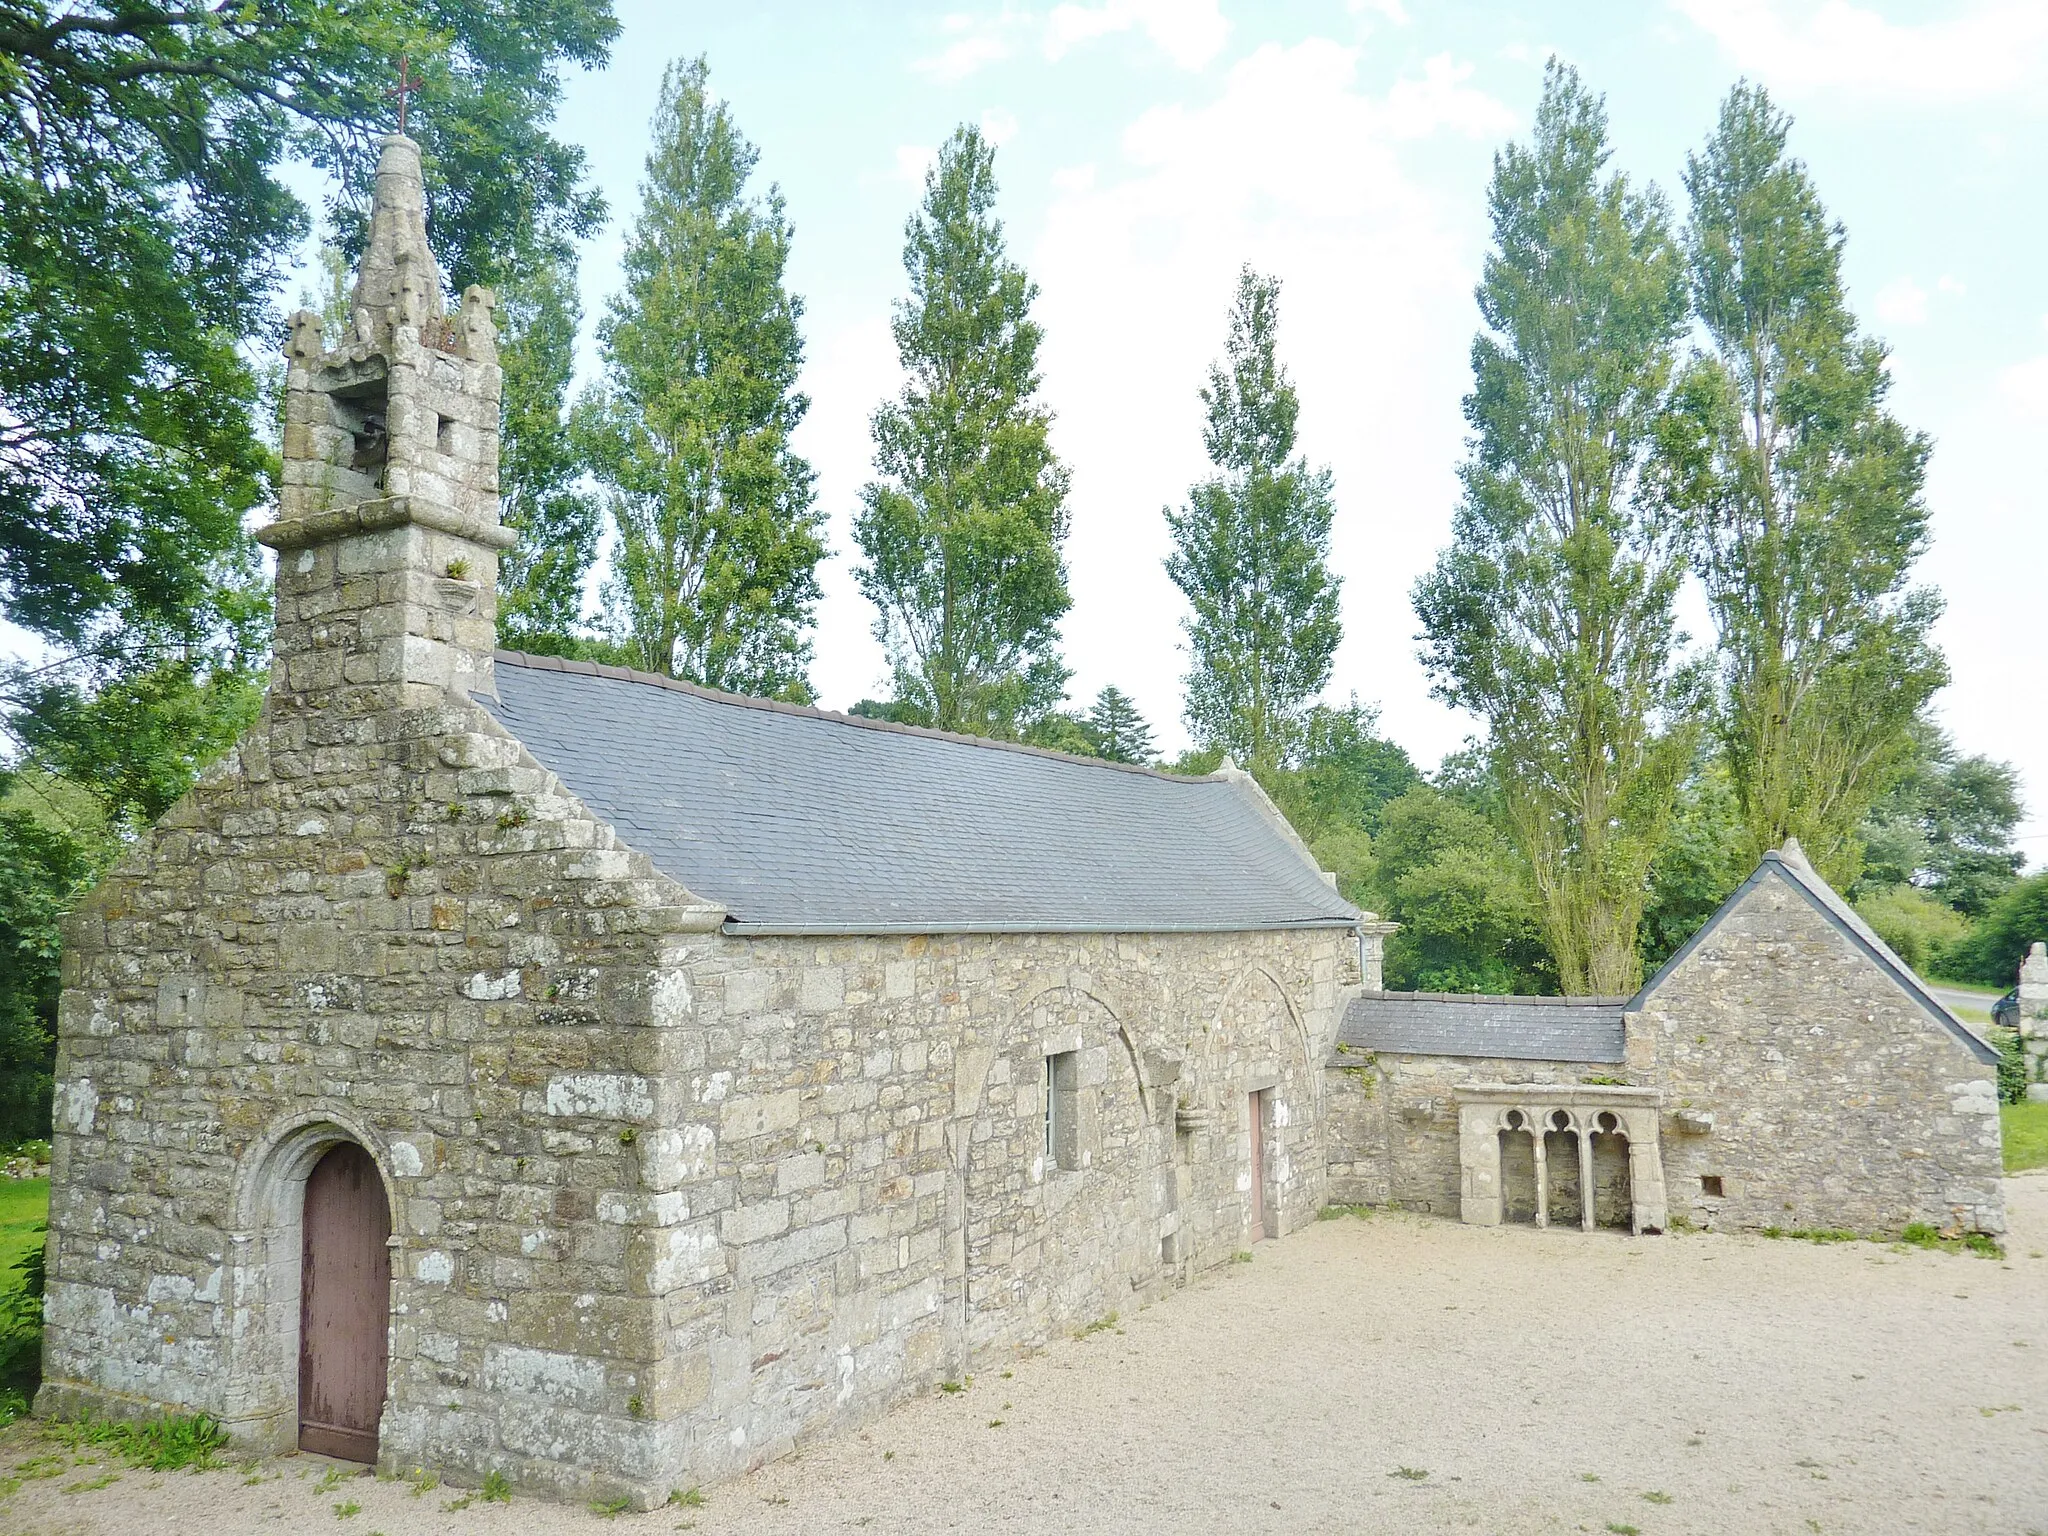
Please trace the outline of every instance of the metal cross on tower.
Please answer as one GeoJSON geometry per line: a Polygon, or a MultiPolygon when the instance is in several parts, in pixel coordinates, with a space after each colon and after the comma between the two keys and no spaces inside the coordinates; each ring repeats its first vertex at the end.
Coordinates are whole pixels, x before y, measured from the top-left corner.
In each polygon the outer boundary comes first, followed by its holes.
{"type": "Polygon", "coordinates": [[[385,93],[388,98],[395,97],[398,103],[397,131],[402,135],[407,133],[409,95],[420,89],[423,83],[420,77],[411,73],[409,66],[409,56],[402,55],[398,63],[398,79],[395,85],[385,93]]]}

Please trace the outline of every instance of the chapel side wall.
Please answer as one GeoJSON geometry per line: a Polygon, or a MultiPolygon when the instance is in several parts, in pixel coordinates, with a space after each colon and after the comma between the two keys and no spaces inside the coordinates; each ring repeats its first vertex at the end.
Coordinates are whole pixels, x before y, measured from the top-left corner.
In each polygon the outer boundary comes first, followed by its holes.
{"type": "MultiPolygon", "coordinates": [[[[1593,1081],[1614,1082],[1625,1074],[1621,1064],[1423,1055],[1382,1051],[1342,1053],[1329,1062],[1326,1075],[1332,1157],[1330,1198],[1335,1202],[1380,1205],[1457,1219],[1461,1216],[1461,1175],[1457,1089],[1466,1082],[1578,1085],[1593,1081]]],[[[1578,1172],[1575,1155],[1557,1164],[1552,1197],[1557,1209],[1576,1208],[1578,1172]]]]}
{"type": "Polygon", "coordinates": [[[389,1395],[381,1449],[385,1466],[428,1466],[464,1483],[498,1470],[519,1485],[574,1497],[661,1497],[674,1447],[632,1404],[682,1400],[652,1294],[630,1264],[662,1236],[661,1194],[690,1175],[689,1148],[654,1128],[675,1115],[666,1088],[701,1052],[674,984],[703,915],[582,808],[472,704],[395,714],[269,713],[121,863],[71,920],[63,964],[43,1411],[133,1413],[172,1408],[215,1414],[246,1444],[280,1450],[296,1444],[297,1237],[265,1216],[297,1217],[298,1187],[264,1188],[297,1136],[350,1134],[369,1148],[388,1184],[395,1237],[389,1395]]]}
{"type": "Polygon", "coordinates": [[[2001,1144],[1993,1065],[1981,1061],[1782,879],[1761,880],[1628,1020],[1631,1063],[1650,1064],[1665,1095],[1663,1154],[1671,1212],[1698,1226],[1721,1229],[1842,1229],[1891,1235],[1912,1223],[1995,1232],[2003,1229],[2001,1144]],[[1719,1177],[1722,1197],[1708,1195],[1702,1179],[1719,1177]],[[1701,1114],[1712,1114],[1712,1130],[1698,1134],[1701,1114]]]}
{"type": "MultiPolygon", "coordinates": [[[[705,1158],[733,1199],[706,1228],[697,1278],[663,1295],[675,1366],[709,1383],[676,1425],[677,1478],[702,1483],[784,1453],[805,1439],[869,1420],[905,1397],[1139,1303],[1249,1244],[1249,1131],[1241,1108],[1251,1087],[1271,1087],[1276,1108],[1267,1159],[1283,1231],[1312,1220],[1325,1192],[1319,1063],[1332,1047],[1349,933],[722,938],[690,964],[686,979],[706,1055],[677,1081],[684,1121],[716,1137],[705,1158]],[[1063,1171],[1044,1161],[1044,1052],[1077,1052],[1081,1166],[1063,1171]]],[[[696,1188],[677,1192],[695,1210],[696,1188]]]]}

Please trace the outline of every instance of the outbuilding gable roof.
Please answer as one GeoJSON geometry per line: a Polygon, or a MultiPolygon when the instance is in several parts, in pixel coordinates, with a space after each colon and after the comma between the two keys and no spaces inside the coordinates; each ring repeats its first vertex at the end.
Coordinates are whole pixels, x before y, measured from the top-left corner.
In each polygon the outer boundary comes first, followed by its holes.
{"type": "Polygon", "coordinates": [[[699,897],[726,907],[728,931],[749,933],[1102,932],[1237,931],[1353,926],[1360,915],[1331,888],[1256,787],[1231,774],[1191,778],[719,693],[625,669],[499,652],[495,696],[478,701],[627,842],[699,897]]]}
{"type": "Polygon", "coordinates": [[[1338,1034],[1338,1056],[1366,1051],[1437,1056],[1600,1063],[1621,1062],[1625,1056],[1623,1014],[1628,999],[1370,992],[1359,995],[1347,1007],[1338,1034]]]}
{"type": "Polygon", "coordinates": [[[1908,995],[1928,1016],[1968,1046],[1981,1062],[1994,1063],[1998,1058],[1996,1050],[1937,999],[1916,974],[1812,867],[1795,839],[1788,839],[1785,848],[1766,852],[1755,871],[1683,946],[1648,980],[1628,1005],[1630,1012],[1641,1009],[1671,974],[1767,879],[1780,879],[1809,902],[1829,923],[1908,995]]]}

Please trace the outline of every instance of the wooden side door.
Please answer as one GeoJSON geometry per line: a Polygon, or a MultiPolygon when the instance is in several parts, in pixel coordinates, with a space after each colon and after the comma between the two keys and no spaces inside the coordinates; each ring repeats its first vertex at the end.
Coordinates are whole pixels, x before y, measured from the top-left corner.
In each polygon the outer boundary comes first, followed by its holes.
{"type": "Polygon", "coordinates": [[[1265,1203],[1265,1091],[1251,1093],[1248,1097],[1248,1114],[1251,1143],[1251,1241],[1256,1242],[1268,1236],[1265,1203]]]}
{"type": "Polygon", "coordinates": [[[324,1155],[306,1182],[303,1215],[299,1444],[302,1449],[357,1461],[375,1462],[387,1383],[387,1349],[390,1299],[389,1212],[382,1182],[366,1150],[345,1142],[324,1155]]]}

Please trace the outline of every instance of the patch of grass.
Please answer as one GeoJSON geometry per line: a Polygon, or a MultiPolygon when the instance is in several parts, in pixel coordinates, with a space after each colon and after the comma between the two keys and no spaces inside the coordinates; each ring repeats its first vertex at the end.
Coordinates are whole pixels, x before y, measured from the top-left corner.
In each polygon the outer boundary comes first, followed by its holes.
{"type": "Polygon", "coordinates": [[[947,1394],[958,1394],[964,1390],[964,1383],[957,1380],[942,1381],[939,1385],[940,1391],[947,1394]]]}
{"type": "Polygon", "coordinates": [[[696,1485],[684,1490],[672,1490],[667,1501],[672,1506],[691,1508],[703,1508],[707,1501],[702,1489],[696,1485]]]}
{"type": "Polygon", "coordinates": [[[1673,1496],[1661,1491],[1647,1491],[1641,1494],[1641,1498],[1646,1502],[1657,1505],[1668,1505],[1674,1502],[1673,1496]]]}
{"type": "Polygon", "coordinates": [[[1073,1337],[1079,1339],[1116,1328],[1118,1321],[1118,1314],[1113,1311],[1075,1331],[1073,1337]]]}
{"type": "Polygon", "coordinates": [[[332,1506],[335,1517],[339,1519],[347,1519],[352,1518],[361,1512],[361,1505],[355,1500],[351,1499],[343,1502],[337,1502],[332,1506]]]}
{"type": "Polygon", "coordinates": [[[1420,1481],[1425,1479],[1430,1475],[1427,1470],[1401,1466],[1386,1474],[1392,1478],[1413,1481],[1420,1481]]]}
{"type": "Polygon", "coordinates": [[[109,1471],[94,1479],[85,1480],[64,1486],[60,1491],[65,1494],[73,1494],[101,1489],[121,1480],[121,1473],[109,1471]]]}
{"type": "Polygon", "coordinates": [[[1587,1483],[1597,1483],[1601,1481],[1599,1475],[1588,1472],[1579,1474],[1580,1480],[1587,1483]]]}
{"type": "Polygon", "coordinates": [[[631,1499],[623,1496],[609,1500],[595,1500],[588,1506],[593,1513],[612,1519],[631,1508],[631,1499]]]}
{"type": "Polygon", "coordinates": [[[1370,1205],[1356,1204],[1333,1204],[1323,1207],[1318,1213],[1317,1220],[1332,1220],[1348,1217],[1368,1220],[1373,1214],[1373,1209],[1370,1205]]]}
{"type": "Polygon", "coordinates": [[[441,1479],[438,1473],[428,1471],[422,1468],[415,1468],[409,1480],[412,1486],[412,1497],[417,1498],[439,1487],[441,1479]]]}
{"type": "Polygon", "coordinates": [[[175,1415],[140,1421],[93,1419],[51,1422],[44,1431],[50,1439],[74,1451],[87,1447],[103,1450],[136,1467],[157,1471],[216,1468],[227,1464],[220,1452],[227,1446],[228,1434],[217,1422],[204,1415],[175,1415]]]}
{"type": "Polygon", "coordinates": [[[2003,1133],[2004,1165],[2007,1174],[2048,1167],[2048,1102],[2030,1101],[2001,1106],[2000,1113],[2003,1133]]]}
{"type": "Polygon", "coordinates": [[[1251,1263],[1254,1255],[1248,1250],[1238,1250],[1231,1255],[1230,1263],[1251,1263]]]}
{"type": "Polygon", "coordinates": [[[479,1496],[485,1503],[511,1503],[512,1493],[510,1482],[501,1471],[494,1469],[486,1474],[479,1492],[479,1496]]]}
{"type": "Polygon", "coordinates": [[[1631,1524],[1619,1522],[1608,1522],[1604,1529],[1613,1536],[1640,1536],[1639,1528],[1631,1524]]]}
{"type": "Polygon", "coordinates": [[[1859,1233],[1844,1229],[1784,1229],[1776,1227],[1765,1227],[1760,1234],[1766,1238],[1804,1241],[1819,1244],[1836,1244],[1861,1240],[1859,1233]]]}
{"type": "Polygon", "coordinates": [[[1903,1246],[1954,1253],[1967,1251],[1981,1257],[1997,1259],[2005,1257],[2002,1245],[1988,1234],[1976,1233],[1949,1236],[1927,1223],[1912,1223],[1899,1234],[1898,1242],[1903,1246]]]}

